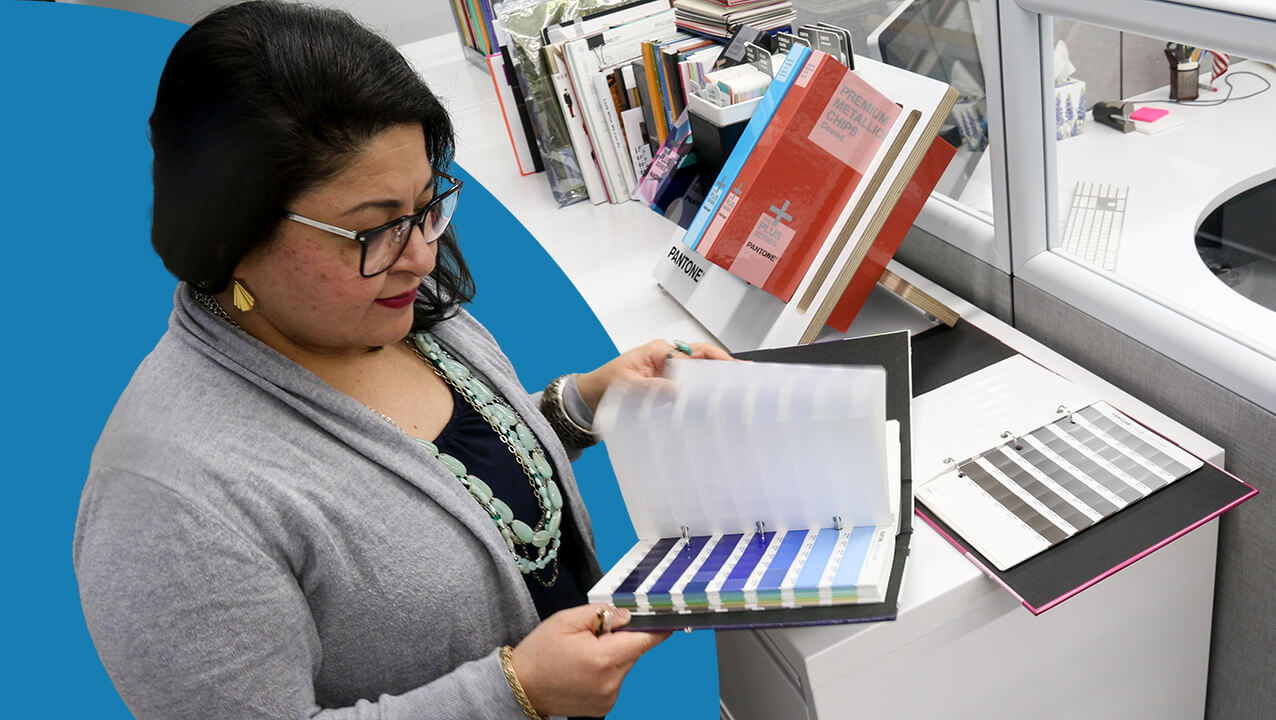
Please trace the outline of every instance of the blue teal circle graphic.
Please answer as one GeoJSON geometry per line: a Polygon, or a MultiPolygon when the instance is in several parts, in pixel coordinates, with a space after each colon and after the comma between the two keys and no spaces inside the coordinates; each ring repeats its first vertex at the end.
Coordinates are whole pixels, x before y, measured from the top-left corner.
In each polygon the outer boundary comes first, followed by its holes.
{"type": "MultiPolygon", "coordinates": [[[[141,15],[78,5],[0,1],[0,92],[4,95],[0,123],[4,159],[0,185],[5,263],[0,292],[5,322],[4,375],[8,397],[2,535],[8,567],[4,593],[6,717],[129,718],[95,652],[83,620],[71,559],[72,533],[91,451],[113,404],[137,365],[165,330],[175,284],[149,246],[151,156],[145,127],[164,60],[185,26],[141,15]]],[[[471,309],[503,344],[528,388],[540,388],[558,373],[589,370],[614,356],[616,349],[573,286],[529,234],[463,167],[457,170],[467,183],[455,223],[480,291],[471,309]]],[[[709,718],[718,716],[716,663],[711,633],[675,636],[645,657],[631,673],[611,718],[669,717],[709,718]]],[[[592,515],[602,564],[617,561],[635,539],[604,449],[594,448],[574,466],[592,515]]]]}

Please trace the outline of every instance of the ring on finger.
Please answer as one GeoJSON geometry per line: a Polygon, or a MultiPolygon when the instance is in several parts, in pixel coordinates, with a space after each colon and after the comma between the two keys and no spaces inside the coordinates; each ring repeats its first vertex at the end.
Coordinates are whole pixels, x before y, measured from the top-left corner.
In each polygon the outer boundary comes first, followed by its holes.
{"type": "Polygon", "coordinates": [[[594,629],[595,636],[600,636],[603,634],[610,632],[610,619],[612,614],[610,609],[605,607],[599,607],[596,611],[596,621],[594,629]]]}
{"type": "Polygon", "coordinates": [[[691,357],[693,353],[691,346],[686,342],[679,340],[672,340],[671,343],[676,351],[686,355],[686,356],[691,357]]]}

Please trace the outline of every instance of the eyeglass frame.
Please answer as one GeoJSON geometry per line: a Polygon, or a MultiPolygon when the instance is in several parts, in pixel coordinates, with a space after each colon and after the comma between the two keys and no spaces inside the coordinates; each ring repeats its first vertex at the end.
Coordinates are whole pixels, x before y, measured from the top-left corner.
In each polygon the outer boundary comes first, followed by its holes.
{"type": "MultiPolygon", "coordinates": [[[[359,268],[360,275],[365,278],[375,277],[389,270],[401,257],[410,241],[412,228],[422,227],[430,210],[450,196],[458,194],[465,182],[435,169],[434,179],[442,178],[452,183],[452,187],[435,196],[420,210],[414,213],[396,218],[376,227],[360,231],[353,231],[326,223],[289,211],[284,212],[284,218],[358,242],[361,249],[359,268]],[[368,243],[368,236],[385,231],[406,220],[410,222],[407,240],[401,243],[397,255],[385,268],[370,274],[365,272],[368,243]]],[[[432,244],[442,237],[443,231],[433,238],[427,240],[427,244],[432,244]]],[[[443,230],[450,226],[451,216],[443,230]]]]}

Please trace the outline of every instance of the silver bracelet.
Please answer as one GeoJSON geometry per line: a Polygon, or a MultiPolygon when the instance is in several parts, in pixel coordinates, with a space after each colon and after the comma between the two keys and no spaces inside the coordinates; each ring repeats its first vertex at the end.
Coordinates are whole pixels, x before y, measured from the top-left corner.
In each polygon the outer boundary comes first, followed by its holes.
{"type": "Polygon", "coordinates": [[[567,412],[564,399],[564,388],[571,375],[562,375],[551,381],[542,394],[540,409],[565,445],[582,449],[595,445],[599,440],[598,434],[591,429],[583,427],[567,412]]]}

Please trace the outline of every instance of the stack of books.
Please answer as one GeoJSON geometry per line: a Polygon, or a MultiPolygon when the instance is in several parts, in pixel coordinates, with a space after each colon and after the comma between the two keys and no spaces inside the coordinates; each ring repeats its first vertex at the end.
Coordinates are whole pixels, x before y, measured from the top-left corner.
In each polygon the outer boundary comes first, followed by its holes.
{"type": "MultiPolygon", "coordinates": [[[[667,145],[673,150],[686,145],[685,131],[671,142],[690,93],[707,82],[706,77],[714,67],[722,47],[717,41],[678,30],[669,0],[643,0],[583,17],[552,21],[502,5],[501,27],[508,28],[502,53],[514,60],[504,65],[514,72],[493,72],[493,79],[521,172],[546,169],[553,194],[561,206],[588,198],[592,203],[619,203],[638,198],[656,207],[654,195],[639,192],[639,186],[662,148],[667,145]]],[[[675,168],[685,171],[695,157],[681,152],[675,168]]],[[[663,212],[668,200],[658,203],[663,212]]],[[[684,181],[676,187],[689,188],[684,181]]]]}
{"type": "Polygon", "coordinates": [[[451,7],[463,47],[465,57],[472,62],[481,65],[484,58],[499,51],[493,24],[492,0],[451,0],[451,7]]]}
{"type": "Polygon", "coordinates": [[[674,5],[678,26],[691,32],[726,39],[740,26],[745,24],[766,31],[774,30],[791,26],[797,15],[792,4],[787,0],[675,0],[674,5]]]}

